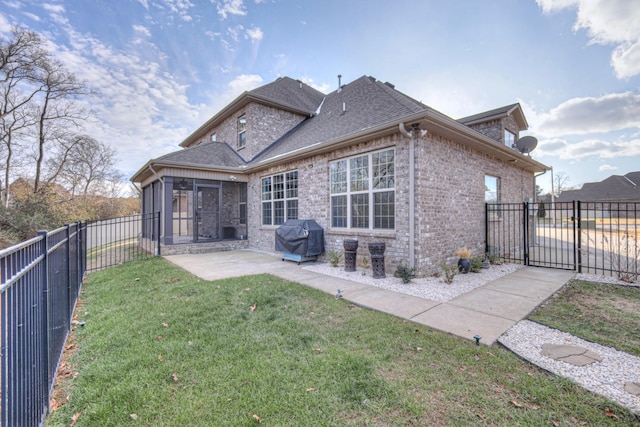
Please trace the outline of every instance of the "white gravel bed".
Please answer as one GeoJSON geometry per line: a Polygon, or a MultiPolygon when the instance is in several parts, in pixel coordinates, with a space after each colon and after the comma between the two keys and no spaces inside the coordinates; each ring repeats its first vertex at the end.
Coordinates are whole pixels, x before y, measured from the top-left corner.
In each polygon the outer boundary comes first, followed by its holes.
{"type": "Polygon", "coordinates": [[[457,274],[451,284],[446,284],[443,277],[434,277],[416,278],[407,284],[403,284],[401,279],[393,277],[393,273],[386,272],[386,278],[374,279],[370,269],[364,270],[360,268],[353,272],[345,272],[343,266],[332,267],[327,263],[319,263],[306,266],[303,269],[326,275],[369,285],[438,302],[445,302],[496,279],[520,269],[524,265],[514,264],[491,265],[488,269],[483,269],[478,273],[457,274]]]}
{"type": "Polygon", "coordinates": [[[534,364],[557,375],[571,379],[584,388],[607,398],[640,414],[640,398],[625,391],[625,383],[630,382],[640,383],[640,358],[596,343],[590,342],[561,331],[528,320],[524,320],[517,323],[497,340],[515,353],[534,364]],[[575,366],[566,362],[556,360],[542,355],[542,345],[547,343],[579,346],[595,352],[602,357],[602,361],[583,366],[575,366]]]}
{"type": "Polygon", "coordinates": [[[628,282],[620,280],[615,277],[602,275],[588,274],[579,273],[575,275],[575,279],[585,281],[596,282],[608,284],[612,284],[624,286],[631,286],[640,287],[640,283],[636,282],[628,282]]]}

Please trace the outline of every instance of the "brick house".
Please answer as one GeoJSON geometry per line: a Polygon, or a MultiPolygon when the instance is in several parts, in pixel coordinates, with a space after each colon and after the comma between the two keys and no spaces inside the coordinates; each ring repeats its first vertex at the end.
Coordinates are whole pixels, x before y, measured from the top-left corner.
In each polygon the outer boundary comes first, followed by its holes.
{"type": "Polygon", "coordinates": [[[521,202],[534,196],[534,174],[548,170],[546,166],[512,148],[520,133],[528,126],[519,103],[458,120],[453,119],[396,90],[393,85],[364,76],[326,95],[297,80],[285,77],[242,94],[187,137],[180,145],[183,149],[149,161],[131,178],[143,188],[143,212],[161,211],[161,241],[163,254],[251,248],[274,252],[275,229],[288,219],[315,219],[324,229],[325,249],[342,251],[343,239],[359,239],[359,256],[367,256],[366,243],[386,242],[386,267],[392,270],[400,263],[414,267],[419,274],[428,274],[437,270],[441,262],[456,260],[455,249],[464,246],[483,252],[485,237],[485,202],[521,202]]]}

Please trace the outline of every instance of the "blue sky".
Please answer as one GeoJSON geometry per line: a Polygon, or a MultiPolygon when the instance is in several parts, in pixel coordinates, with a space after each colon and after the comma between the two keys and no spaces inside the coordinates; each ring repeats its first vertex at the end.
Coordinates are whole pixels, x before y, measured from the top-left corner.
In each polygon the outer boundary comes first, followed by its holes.
{"type": "MultiPolygon", "coordinates": [[[[122,172],[129,177],[149,159],[177,150],[180,141],[240,93],[284,76],[300,79],[328,94],[337,87],[339,73],[344,84],[366,74],[395,84],[395,88],[456,119],[520,101],[530,126],[528,134],[538,137],[538,147],[531,156],[568,176],[571,187],[640,169],[640,3],[636,0],[465,0],[453,1],[431,0],[360,1],[350,0],[79,0],[62,1],[0,0],[0,32],[7,33],[12,25],[33,29],[49,40],[52,53],[99,95],[82,101],[94,111],[94,119],[85,126],[86,133],[117,148],[122,172]]],[[[552,187],[549,173],[538,180],[545,189],[552,187]]]]}

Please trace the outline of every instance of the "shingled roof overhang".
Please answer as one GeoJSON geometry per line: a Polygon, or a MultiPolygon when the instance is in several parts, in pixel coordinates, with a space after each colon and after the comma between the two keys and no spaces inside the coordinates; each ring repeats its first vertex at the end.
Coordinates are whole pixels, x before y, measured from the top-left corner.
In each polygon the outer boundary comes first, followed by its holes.
{"type": "Polygon", "coordinates": [[[132,176],[130,181],[135,182],[142,182],[149,178],[152,175],[158,174],[160,176],[164,176],[163,169],[170,169],[174,170],[178,169],[182,169],[190,171],[196,171],[218,173],[227,173],[235,175],[240,182],[247,182],[248,177],[241,176],[246,169],[239,167],[228,167],[216,165],[209,165],[197,163],[182,162],[170,161],[153,159],[149,161],[132,176]]]}
{"type": "Polygon", "coordinates": [[[525,155],[462,124],[435,110],[429,109],[426,119],[427,123],[426,128],[428,131],[442,135],[480,152],[490,155],[496,158],[512,164],[516,164],[521,168],[533,173],[544,172],[551,168],[525,155]]]}
{"type": "Polygon", "coordinates": [[[479,123],[483,123],[492,120],[500,119],[509,115],[511,115],[515,120],[520,130],[528,130],[528,124],[521,107],[519,103],[515,103],[488,111],[458,119],[457,121],[467,126],[470,126],[479,123]]]}
{"type": "Polygon", "coordinates": [[[279,164],[285,161],[293,161],[324,153],[395,133],[399,132],[400,122],[404,125],[406,129],[411,129],[412,125],[416,124],[430,132],[444,136],[477,151],[487,154],[533,173],[547,171],[549,167],[470,128],[435,110],[428,108],[423,111],[402,117],[337,138],[333,140],[321,141],[308,145],[300,149],[266,158],[256,163],[250,163],[243,170],[247,172],[253,172],[279,164]]]}

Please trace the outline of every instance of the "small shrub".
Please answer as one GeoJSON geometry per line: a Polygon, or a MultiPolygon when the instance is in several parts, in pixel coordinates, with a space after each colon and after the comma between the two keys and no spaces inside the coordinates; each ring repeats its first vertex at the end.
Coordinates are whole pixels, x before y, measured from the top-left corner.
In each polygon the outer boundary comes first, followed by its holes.
{"type": "Polygon", "coordinates": [[[330,265],[333,267],[337,267],[339,263],[342,256],[342,253],[338,251],[332,250],[331,249],[328,253],[328,257],[330,265]]]}
{"type": "Polygon", "coordinates": [[[470,271],[475,273],[479,273],[481,269],[483,264],[483,260],[482,256],[478,255],[473,257],[470,260],[470,271]]]}
{"type": "Polygon", "coordinates": [[[361,260],[361,266],[363,269],[367,269],[369,266],[369,261],[367,257],[365,255],[361,260]]]}
{"type": "Polygon", "coordinates": [[[398,265],[395,272],[394,273],[394,277],[399,278],[401,279],[404,284],[411,282],[411,279],[415,278],[415,271],[414,269],[404,265],[400,264],[401,265],[398,265]]]}
{"type": "Polygon", "coordinates": [[[443,273],[445,277],[445,282],[449,284],[452,283],[455,277],[458,272],[458,267],[457,265],[453,266],[448,265],[444,262],[440,265],[443,272],[443,273]]]}
{"type": "Polygon", "coordinates": [[[491,265],[497,265],[501,264],[500,257],[498,253],[491,253],[487,252],[486,255],[486,259],[488,259],[491,265]]]}

